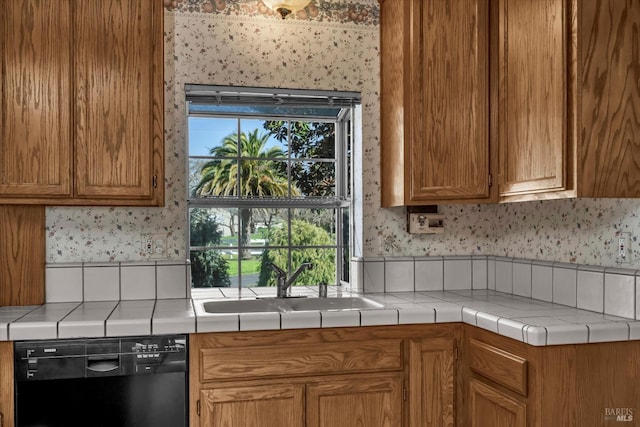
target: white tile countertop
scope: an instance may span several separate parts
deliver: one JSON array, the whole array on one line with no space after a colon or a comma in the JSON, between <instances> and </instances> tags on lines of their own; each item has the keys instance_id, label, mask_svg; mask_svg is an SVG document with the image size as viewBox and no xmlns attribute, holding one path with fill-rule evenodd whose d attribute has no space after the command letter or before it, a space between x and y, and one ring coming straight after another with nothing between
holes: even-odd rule
<instances>
[{"instance_id":1,"label":"white tile countertop","mask_svg":"<svg viewBox=\"0 0 640 427\"><path fill-rule=\"evenodd\" d=\"M183 333L366 326L383 325L464 322L536 346L634 340L640 339L640 321L603 314L492 290L465 290L358 294L338 287L329 287L328 297L362 296L383 304L382 308L351 310L319 310L251 313L205 313L200 306L203 301L249 299L274 295L275 288L227 289L208 289L206 294L194 289L191 299L119 301L63 302L24 307L0 307L0 340L19 340L142 335L155 335ZM295 295L317 296L317 287L297 287L293 289Z\"/></svg>"}]
</instances>

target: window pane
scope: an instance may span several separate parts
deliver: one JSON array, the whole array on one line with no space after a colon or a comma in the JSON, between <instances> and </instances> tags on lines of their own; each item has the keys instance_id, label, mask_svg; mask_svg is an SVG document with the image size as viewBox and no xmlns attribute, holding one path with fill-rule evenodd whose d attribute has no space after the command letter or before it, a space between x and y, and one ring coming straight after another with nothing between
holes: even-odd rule
<instances>
[{"instance_id":1,"label":"window pane","mask_svg":"<svg viewBox=\"0 0 640 427\"><path fill-rule=\"evenodd\" d=\"M342 222L342 246L341 250L342 254L342 275L341 279L346 282L349 282L350 278L350 261L351 257L350 250L350 226L350 212L349 208L341 208Z\"/></svg>"},{"instance_id":2,"label":"window pane","mask_svg":"<svg viewBox=\"0 0 640 427\"><path fill-rule=\"evenodd\" d=\"M288 246L288 209L264 208L247 209L250 211L250 224L248 229L249 239L245 239L247 246L253 247L278 246Z\"/></svg>"},{"instance_id":3,"label":"window pane","mask_svg":"<svg viewBox=\"0 0 640 427\"><path fill-rule=\"evenodd\" d=\"M215 151L220 151L226 137L237 134L238 128L238 120L234 118L218 118L196 117L188 117L189 146L189 156L202 156L221 155Z\"/></svg>"},{"instance_id":4,"label":"window pane","mask_svg":"<svg viewBox=\"0 0 640 427\"><path fill-rule=\"evenodd\" d=\"M269 130L267 125L268 121L255 119L240 119L241 139L241 153L242 157L257 158L255 157L276 158L287 158L287 147L286 140L279 140Z\"/></svg>"},{"instance_id":5,"label":"window pane","mask_svg":"<svg viewBox=\"0 0 640 427\"><path fill-rule=\"evenodd\" d=\"M315 286L322 282L326 282L330 284L335 284L336 280L336 274L335 249L304 249L300 250L292 250L291 257L294 271L300 265L305 262L311 262L314 268L301 274L294 284L299 286L306 285Z\"/></svg>"},{"instance_id":6,"label":"window pane","mask_svg":"<svg viewBox=\"0 0 640 427\"><path fill-rule=\"evenodd\" d=\"M335 159L335 123L311 122L291 122L291 131L289 144L292 158L319 159Z\"/></svg>"},{"instance_id":7,"label":"window pane","mask_svg":"<svg viewBox=\"0 0 640 427\"><path fill-rule=\"evenodd\" d=\"M241 281L241 287L250 287L257 286L260 278L260 274L262 267L262 260L260 255L262 251L249 250L253 254L249 259L240 259ZM234 278L232 277L233 286L238 286L238 282L237 277L234 283Z\"/></svg>"},{"instance_id":8,"label":"window pane","mask_svg":"<svg viewBox=\"0 0 640 427\"><path fill-rule=\"evenodd\" d=\"M237 279L238 265L237 260L233 260L231 255L219 250L191 250L190 252L192 283L192 287L200 288L215 287L228 287L232 285L231 277L235 274Z\"/></svg>"},{"instance_id":9,"label":"window pane","mask_svg":"<svg viewBox=\"0 0 640 427\"><path fill-rule=\"evenodd\" d=\"M189 167L188 190L188 197L196 197L196 189L199 183L201 182L202 174L201 172L203 167L211 160L203 159L189 159Z\"/></svg>"},{"instance_id":10,"label":"window pane","mask_svg":"<svg viewBox=\"0 0 640 427\"><path fill-rule=\"evenodd\" d=\"M287 177L287 161L242 160L241 163L241 196L249 198L261 197L280 198L289 198L289 183ZM292 188L292 194L298 194L297 190Z\"/></svg>"},{"instance_id":11,"label":"window pane","mask_svg":"<svg viewBox=\"0 0 640 427\"><path fill-rule=\"evenodd\" d=\"M224 160L211 160L202 164L197 175L193 178L195 184L191 193L195 197L226 196L236 196L238 193L238 164L236 160L226 159Z\"/></svg>"},{"instance_id":12,"label":"window pane","mask_svg":"<svg viewBox=\"0 0 640 427\"><path fill-rule=\"evenodd\" d=\"M300 191L301 195L305 197L332 197L336 195L335 186L335 163L331 162L293 162L291 166L291 177L292 181Z\"/></svg>"},{"instance_id":13,"label":"window pane","mask_svg":"<svg viewBox=\"0 0 640 427\"><path fill-rule=\"evenodd\" d=\"M238 243L237 232L238 234L238 209L234 208L227 209L217 208L191 208L189 211L190 225L190 247L205 247L209 246L222 247L237 247Z\"/></svg>"},{"instance_id":14,"label":"window pane","mask_svg":"<svg viewBox=\"0 0 640 427\"><path fill-rule=\"evenodd\" d=\"M335 209L292 209L292 245L297 246L336 246L336 213Z\"/></svg>"}]
</instances>

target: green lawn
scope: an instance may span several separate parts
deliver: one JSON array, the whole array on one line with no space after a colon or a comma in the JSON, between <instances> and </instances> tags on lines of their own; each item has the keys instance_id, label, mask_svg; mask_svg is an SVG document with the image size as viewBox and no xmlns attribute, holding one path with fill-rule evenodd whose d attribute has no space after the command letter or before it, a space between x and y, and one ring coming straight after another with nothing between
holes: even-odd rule
<instances>
[{"instance_id":1,"label":"green lawn","mask_svg":"<svg viewBox=\"0 0 640 427\"><path fill-rule=\"evenodd\" d=\"M247 260L242 260L241 267L241 272L243 275L246 274L259 273L260 270L261 260L257 258ZM237 263L236 265L237 258L235 257L232 259L230 259L228 271L230 276L237 276L238 274Z\"/></svg>"}]
</instances>

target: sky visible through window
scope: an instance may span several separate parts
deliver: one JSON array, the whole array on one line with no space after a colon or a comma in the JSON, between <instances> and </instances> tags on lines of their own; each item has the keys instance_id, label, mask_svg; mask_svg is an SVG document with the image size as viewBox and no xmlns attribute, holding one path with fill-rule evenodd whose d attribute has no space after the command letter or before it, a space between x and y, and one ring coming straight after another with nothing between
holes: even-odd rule
<instances>
[{"instance_id":1,"label":"sky visible through window","mask_svg":"<svg viewBox=\"0 0 640 427\"><path fill-rule=\"evenodd\" d=\"M211 148L220 143L224 138L238 131L237 118L221 119L213 120L207 117L189 117L189 152L190 156L209 156ZM263 127L264 120L254 119L242 119L243 130L261 129L262 133L266 133ZM280 146L280 144L272 135L264 148L268 149L275 146Z\"/></svg>"}]
</instances>

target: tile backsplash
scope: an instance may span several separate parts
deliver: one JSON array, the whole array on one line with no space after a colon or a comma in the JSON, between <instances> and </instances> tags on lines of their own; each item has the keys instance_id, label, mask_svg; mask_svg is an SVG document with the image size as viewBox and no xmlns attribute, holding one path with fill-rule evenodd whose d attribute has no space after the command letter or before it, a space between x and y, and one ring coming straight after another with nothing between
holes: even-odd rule
<instances>
[{"instance_id":1,"label":"tile backsplash","mask_svg":"<svg viewBox=\"0 0 640 427\"><path fill-rule=\"evenodd\" d=\"M46 269L46 303L133 300L144 300L186 298L190 296L191 278L190 261L127 262L113 263L69 263L47 264Z\"/></svg>"},{"instance_id":2,"label":"tile backsplash","mask_svg":"<svg viewBox=\"0 0 640 427\"><path fill-rule=\"evenodd\" d=\"M409 257L353 258L351 262L352 274L350 288L366 293L476 289L491 289L515 295L522 296L619 317L640 319L640 269L603 268L595 266L491 256L452 256L448 257Z\"/></svg>"}]
</instances>

